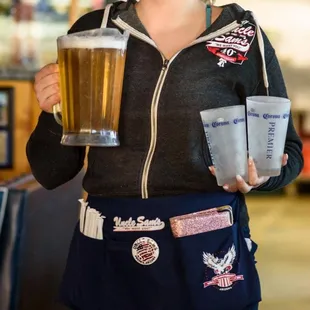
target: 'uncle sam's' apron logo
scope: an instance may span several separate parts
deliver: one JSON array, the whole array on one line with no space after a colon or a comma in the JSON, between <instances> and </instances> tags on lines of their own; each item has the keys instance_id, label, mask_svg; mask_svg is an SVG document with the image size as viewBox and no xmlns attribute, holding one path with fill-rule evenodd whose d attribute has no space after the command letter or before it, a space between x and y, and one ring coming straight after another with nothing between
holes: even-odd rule
<instances>
[{"instance_id":1,"label":"'uncle sam's' apron logo","mask_svg":"<svg viewBox=\"0 0 310 310\"><path fill-rule=\"evenodd\" d=\"M233 269L233 264L236 258L235 246L233 245L229 250L227 254L222 258L215 257L214 255L207 253L203 253L203 262L208 268L213 269L213 271L216 275L209 281L204 282L204 288L208 287L213 286L217 288L222 291L226 291L231 289L236 281L244 280L244 275L237 275L229 272Z\"/></svg>"},{"instance_id":2,"label":"'uncle sam's' apron logo","mask_svg":"<svg viewBox=\"0 0 310 310\"><path fill-rule=\"evenodd\" d=\"M219 36L211 40L207 41L206 46L209 51L220 58L218 64L219 67L224 67L227 62L234 64L242 65L244 61L249 59L246 56L255 37L256 31L256 27L253 23L246 22L237 28L225 34Z\"/></svg>"}]
</instances>

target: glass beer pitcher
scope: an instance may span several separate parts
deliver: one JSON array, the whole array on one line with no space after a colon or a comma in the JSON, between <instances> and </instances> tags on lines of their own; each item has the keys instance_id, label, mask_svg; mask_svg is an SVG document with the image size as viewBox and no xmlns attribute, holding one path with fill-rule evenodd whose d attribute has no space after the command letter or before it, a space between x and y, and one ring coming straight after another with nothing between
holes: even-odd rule
<instances>
[{"instance_id":1,"label":"glass beer pitcher","mask_svg":"<svg viewBox=\"0 0 310 310\"><path fill-rule=\"evenodd\" d=\"M129 36L129 32L120 33L117 29L107 28L101 28L88 31L85 31L62 36L57 39L58 55L58 63L60 72L61 104L54 105L53 110L55 119L63 128L63 135L61 140L61 144L75 146L99 146L108 147L119 146L118 130L123 83L124 72L127 44Z\"/></svg>"}]
</instances>

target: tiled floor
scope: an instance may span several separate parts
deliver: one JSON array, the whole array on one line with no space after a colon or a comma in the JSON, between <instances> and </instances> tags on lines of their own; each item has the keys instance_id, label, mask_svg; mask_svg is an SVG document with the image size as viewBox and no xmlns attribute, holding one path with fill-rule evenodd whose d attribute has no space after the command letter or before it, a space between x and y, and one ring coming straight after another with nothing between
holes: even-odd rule
<instances>
[{"instance_id":1,"label":"tiled floor","mask_svg":"<svg viewBox=\"0 0 310 310\"><path fill-rule=\"evenodd\" d=\"M263 301L259 310L310 310L310 196L306 198L268 197L248 198L248 205L251 218L251 225L252 237L259 245L259 249L256 256L258 262L257 266L261 277L263 296Z\"/></svg>"}]
</instances>

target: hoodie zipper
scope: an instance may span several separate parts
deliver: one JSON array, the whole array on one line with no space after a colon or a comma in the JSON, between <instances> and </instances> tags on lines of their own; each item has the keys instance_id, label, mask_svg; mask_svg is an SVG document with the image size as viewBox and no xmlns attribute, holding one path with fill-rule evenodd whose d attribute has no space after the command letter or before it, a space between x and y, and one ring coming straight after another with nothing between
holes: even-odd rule
<instances>
[{"instance_id":1,"label":"hoodie zipper","mask_svg":"<svg viewBox=\"0 0 310 310\"><path fill-rule=\"evenodd\" d=\"M166 60L162 53L158 49L154 41L144 34L138 31L129 25L125 22L119 17L114 20L112 20L114 24L123 30L127 30L133 36L151 45L158 50L161 55L163 59L163 63L161 71L153 94L151 106L151 139L148 153L145 161L142 175L141 186L141 193L142 199L148 199L148 180L151 163L155 152L157 141L157 136L158 106L163 86L170 66L173 61L185 48L176 53L170 60ZM235 21L230 24L224 27L219 30L209 34L194 41L188 47L210 40L218 36L226 33L231 31L242 25Z\"/></svg>"},{"instance_id":2,"label":"hoodie zipper","mask_svg":"<svg viewBox=\"0 0 310 310\"><path fill-rule=\"evenodd\" d=\"M158 116L157 118L158 106L160 97L164 82L168 71L168 67L170 62L163 57L163 63L161 71L153 95L151 107L151 140L149 150L145 162L142 176L141 187L141 192L143 200L148 198L148 180L149 172L152 160L155 152L157 140L157 122Z\"/></svg>"}]
</instances>

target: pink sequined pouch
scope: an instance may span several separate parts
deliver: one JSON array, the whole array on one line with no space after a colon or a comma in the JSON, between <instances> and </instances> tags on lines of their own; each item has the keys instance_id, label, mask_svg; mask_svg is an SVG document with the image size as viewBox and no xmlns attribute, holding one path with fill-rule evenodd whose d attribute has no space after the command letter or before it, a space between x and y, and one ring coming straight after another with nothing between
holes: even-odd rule
<instances>
[{"instance_id":1,"label":"pink sequined pouch","mask_svg":"<svg viewBox=\"0 0 310 310\"><path fill-rule=\"evenodd\" d=\"M229 206L221 206L223 207L214 208L202 211L170 218L170 222L172 233L175 238L179 238L217 230L232 226L233 224L233 217L232 208Z\"/></svg>"}]
</instances>

